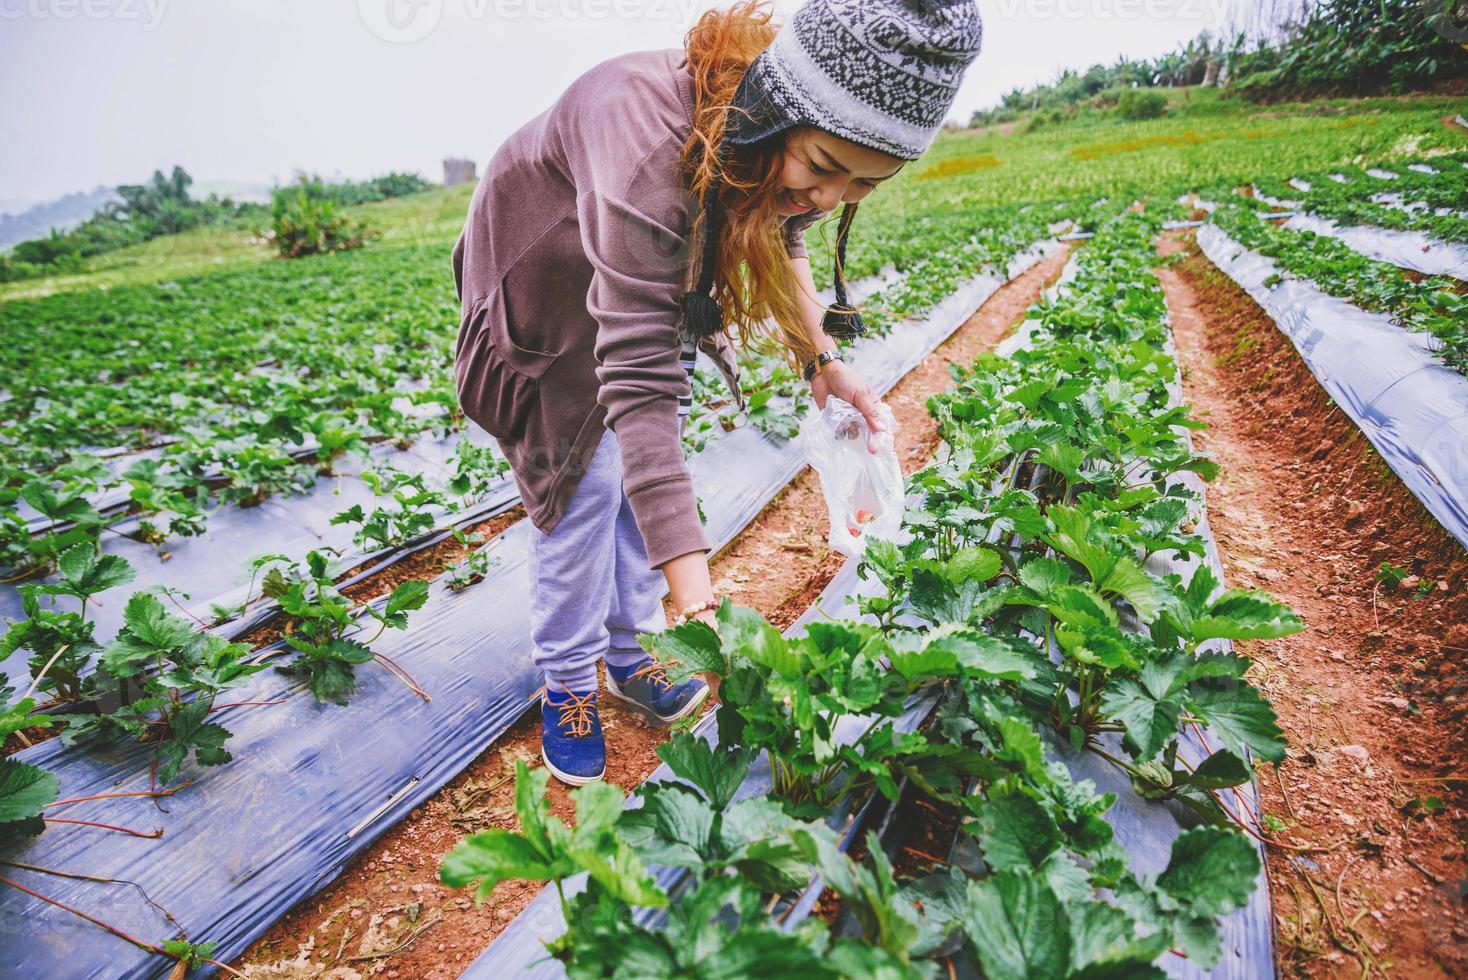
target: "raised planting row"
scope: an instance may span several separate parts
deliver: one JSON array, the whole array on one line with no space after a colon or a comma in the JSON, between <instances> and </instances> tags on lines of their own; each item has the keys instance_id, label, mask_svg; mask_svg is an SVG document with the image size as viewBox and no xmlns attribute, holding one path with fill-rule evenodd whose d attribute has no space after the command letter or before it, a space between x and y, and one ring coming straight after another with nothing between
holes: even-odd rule
<instances>
[{"instance_id":1,"label":"raised planting row","mask_svg":"<svg viewBox=\"0 0 1468 980\"><path fill-rule=\"evenodd\" d=\"M724 603L716 630L697 622L643 639L676 679L707 671L721 678L716 746L682 733L658 751L676 778L643 785L629 807L620 788L596 783L575 792L577 825L568 827L547 812L544 772L518 771L519 831L489 830L467 837L445 858L442 880L488 898L506 878L553 882L567 927L546 948L570 976L931 976L961 946L988 978L1159 977L1172 950L1204 972L1220 959L1219 918L1247 904L1261 875L1257 849L1240 827L1256 819L1231 793L1251 780L1253 755L1278 763L1285 748L1269 704L1245 678L1249 661L1219 648L1220 641L1286 636L1304 625L1292 612L1261 592L1223 589L1211 568L1158 577L1147 570L1150 555L1201 556L1206 544L1191 524L1196 497L1174 478L1213 469L1189 449L1187 412L1168 389L1176 375L1161 292L1149 272L1158 221L1130 213L1107 225L1085 249L1062 296L1037 308L1030 347L1007 359L990 355L956 375L957 390L929 401L948 447L945 458L914 475L904 544L874 544L862 572L882 586L859 602L869 621L809 621L803 636L786 638L754 612ZM983 858L974 868L900 881L874 838L857 861L826 821L832 810L875 793L895 801L904 782L952 809ZM1192 813L1167 855L1128 853L1106 818L1118 799L1073 776L1059 757L1084 750L1109 761L1142 797ZM796 919L815 873L855 917L860 936L836 936L821 917ZM915 732L898 725L918 696L939 699L929 721ZM1185 730L1206 728L1217 750L1193 759L1182 747ZM742 797L739 788L758 760L771 774L767 793ZM490 948L482 973L519 968ZM671 880L652 869L673 867L687 872Z\"/></svg>"},{"instance_id":2,"label":"raised planting row","mask_svg":"<svg viewBox=\"0 0 1468 980\"><path fill-rule=\"evenodd\" d=\"M1418 231L1445 242L1468 243L1468 171L1464 164L1468 154L1458 153L1416 161L1398 160L1390 163L1391 170L1350 166L1323 172L1303 172L1282 178L1258 177L1253 184L1263 195L1343 224L1372 226L1402 231Z\"/></svg>"},{"instance_id":3,"label":"raised planting row","mask_svg":"<svg viewBox=\"0 0 1468 980\"><path fill-rule=\"evenodd\" d=\"M1468 295L1459 292L1459 281L1446 277L1410 278L1394 265L1365 257L1338 239L1309 232L1277 227L1262 218L1269 210L1264 203L1216 189L1208 194L1216 203L1212 221L1238 243L1277 261L1282 274L1306 280L1366 310L1385 314L1405 328L1430 335L1441 361L1459 372L1468 372Z\"/></svg>"},{"instance_id":4,"label":"raised planting row","mask_svg":"<svg viewBox=\"0 0 1468 980\"><path fill-rule=\"evenodd\" d=\"M1440 362L1435 337L1403 330L1385 314L1368 312L1322 290L1309 280L1283 275L1278 262L1245 247L1215 226L1201 228L1196 239L1205 255L1259 305L1293 346L1322 387L1370 441L1383 460L1451 535L1468 548L1468 392L1468 377Z\"/></svg>"},{"instance_id":5,"label":"raised planting row","mask_svg":"<svg viewBox=\"0 0 1468 980\"><path fill-rule=\"evenodd\" d=\"M0 914L21 925L22 940L0 947L0 973L151 976L166 974L171 964L155 955L165 937L213 942L221 959L237 955L291 905L328 883L346 861L464 768L532 706L539 681L528 636L528 524L520 521L496 539L497 564L471 593L455 594L448 581L403 586L354 626L352 609L337 606L328 572L313 556L299 581L275 576L268 588L291 618L290 645L320 671L285 686L272 674L255 671L258 661L163 611L153 596L139 597L126 634L101 651L101 662L135 670L143 684L162 685L168 705L127 705L103 725L125 736L107 744L91 737L71 750L59 738L24 750L0 764L1 858L50 869L89 868L88 874L137 882L176 918L169 922L146 902L110 902L103 920L145 943L129 945L42 899L0 887ZM724 435L689 463L704 504L711 542L726 543L804 466L799 447L748 427ZM923 322L911 322L882 340L854 344L851 361L882 391L952 332L1003 280L1039 260L1043 248L1013 258L1010 271L977 275ZM231 669L229 707L195 708L187 690L172 694L182 678L210 673L216 661ZM41 878L24 883L33 891L93 915L100 909L98 882ZM388 669L359 677L350 713L318 702L305 688L326 696L367 650ZM164 839L119 838L100 827L56 827L59 794L94 824L132 828L144 820L164 826ZM67 561L67 575L95 584L124 570L83 550ZM395 627L409 604L422 604L408 628L370 638L380 619ZM172 765L179 755L178 782L156 790L149 769ZM169 795L166 813L155 814L138 795L153 792ZM197 767L221 762L226 744L239 761L212 772ZM187 739L183 753L160 747ZM21 723L37 716L10 712Z\"/></svg>"}]
</instances>

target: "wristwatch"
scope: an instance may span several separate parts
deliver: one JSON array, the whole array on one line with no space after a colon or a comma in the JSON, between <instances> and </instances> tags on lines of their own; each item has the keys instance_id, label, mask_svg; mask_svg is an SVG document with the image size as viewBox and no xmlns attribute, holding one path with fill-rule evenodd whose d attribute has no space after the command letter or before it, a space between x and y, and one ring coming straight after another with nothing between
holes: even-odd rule
<instances>
[{"instance_id":1,"label":"wristwatch","mask_svg":"<svg viewBox=\"0 0 1468 980\"><path fill-rule=\"evenodd\" d=\"M831 362L839 360L845 362L840 350L829 350L819 353L815 359L805 365L804 372L804 379L809 383L818 372Z\"/></svg>"}]
</instances>

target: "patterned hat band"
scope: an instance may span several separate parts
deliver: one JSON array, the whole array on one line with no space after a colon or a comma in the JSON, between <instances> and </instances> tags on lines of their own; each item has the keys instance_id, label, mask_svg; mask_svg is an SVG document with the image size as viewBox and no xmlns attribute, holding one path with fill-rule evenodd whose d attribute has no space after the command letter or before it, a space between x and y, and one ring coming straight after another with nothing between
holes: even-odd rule
<instances>
[{"instance_id":1,"label":"patterned hat band","mask_svg":"<svg viewBox=\"0 0 1468 980\"><path fill-rule=\"evenodd\" d=\"M905 159L916 159L928 148L952 106L965 71L981 49L982 21L974 0L809 0L751 65L735 95L733 120L725 139L734 146L754 142L798 125L812 126L855 143Z\"/></svg>"}]
</instances>

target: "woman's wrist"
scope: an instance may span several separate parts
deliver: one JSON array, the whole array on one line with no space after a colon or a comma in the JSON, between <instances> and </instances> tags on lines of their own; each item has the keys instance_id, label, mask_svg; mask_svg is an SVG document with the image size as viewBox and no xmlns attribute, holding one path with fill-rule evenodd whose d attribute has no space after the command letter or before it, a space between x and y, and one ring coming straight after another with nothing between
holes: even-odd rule
<instances>
[{"instance_id":1,"label":"woman's wrist","mask_svg":"<svg viewBox=\"0 0 1468 980\"><path fill-rule=\"evenodd\" d=\"M833 348L819 352L814 359L806 363L803 372L804 377L807 382L812 382L828 365L839 360L844 363L844 359L839 349Z\"/></svg>"}]
</instances>

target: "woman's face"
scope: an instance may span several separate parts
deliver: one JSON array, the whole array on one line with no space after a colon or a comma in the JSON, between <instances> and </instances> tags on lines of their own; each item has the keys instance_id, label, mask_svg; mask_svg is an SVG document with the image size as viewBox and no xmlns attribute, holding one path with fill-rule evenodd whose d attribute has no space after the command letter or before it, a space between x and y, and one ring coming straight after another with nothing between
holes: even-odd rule
<instances>
[{"instance_id":1,"label":"woman's face","mask_svg":"<svg viewBox=\"0 0 1468 980\"><path fill-rule=\"evenodd\" d=\"M854 143L812 127L797 127L790 132L785 141L776 207L783 216L797 215L815 209L831 212L839 203L858 203L883 181L896 174L905 162L901 158Z\"/></svg>"}]
</instances>

